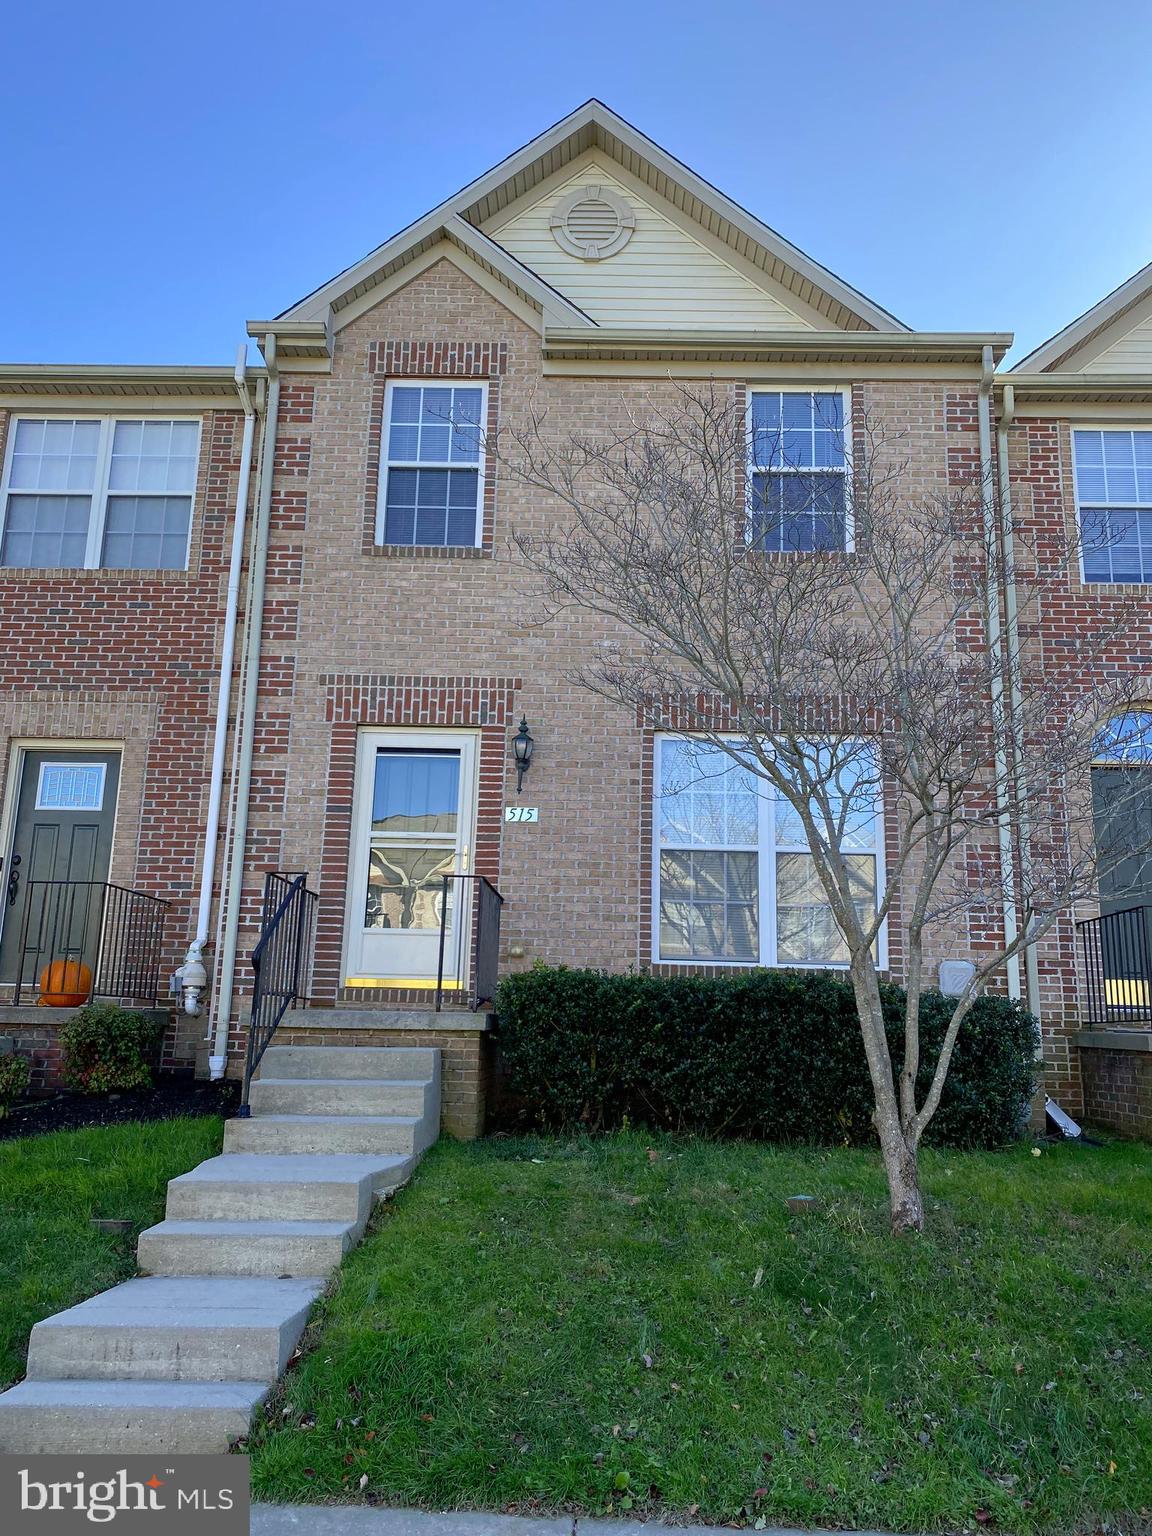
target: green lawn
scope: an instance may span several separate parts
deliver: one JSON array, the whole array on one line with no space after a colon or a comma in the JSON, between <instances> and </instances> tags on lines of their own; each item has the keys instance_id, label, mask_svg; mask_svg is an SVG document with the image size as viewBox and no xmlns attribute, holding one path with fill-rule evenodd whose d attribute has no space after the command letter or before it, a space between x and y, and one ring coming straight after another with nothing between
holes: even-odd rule
<instances>
[{"instance_id":1,"label":"green lawn","mask_svg":"<svg viewBox=\"0 0 1152 1536\"><path fill-rule=\"evenodd\" d=\"M222 1133L221 1118L209 1116L138 1124L122 1124L0 1141L0 1387L23 1375L28 1335L35 1322L134 1275L137 1231L162 1217L167 1181L219 1151ZM127 1219L134 1223L133 1232L118 1236L100 1233L89 1224L92 1217Z\"/></svg>"},{"instance_id":2,"label":"green lawn","mask_svg":"<svg viewBox=\"0 0 1152 1536\"><path fill-rule=\"evenodd\" d=\"M877 1160L863 1152L793 1150L624 1136L595 1141L503 1140L434 1147L412 1185L378 1215L373 1234L346 1262L306 1339L310 1351L272 1400L251 1444L256 1496L283 1501L346 1499L435 1506L644 1513L719 1521L1070 1532L1108 1515L1129 1530L1147 1524L1152 1498L1152 1149L1123 1145L926 1156L931 1229L923 1239L889 1238ZM783 1197L802 1191L822 1198L818 1216L789 1216Z\"/></svg>"}]
</instances>

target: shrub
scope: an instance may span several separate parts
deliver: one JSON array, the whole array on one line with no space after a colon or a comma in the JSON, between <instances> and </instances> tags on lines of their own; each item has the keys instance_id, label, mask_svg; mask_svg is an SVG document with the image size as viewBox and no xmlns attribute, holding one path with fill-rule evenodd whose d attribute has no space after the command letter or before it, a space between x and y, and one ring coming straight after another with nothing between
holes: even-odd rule
<instances>
[{"instance_id":1,"label":"shrub","mask_svg":"<svg viewBox=\"0 0 1152 1536\"><path fill-rule=\"evenodd\" d=\"M873 1136L871 1091L851 986L834 972L760 970L728 978L693 976L667 978L540 966L502 981L497 1000L499 1038L507 1088L537 1123L556 1130L580 1124L605 1131L631 1122L680 1131L835 1144L867 1142ZM1017 1002L986 996L977 1002L961 1031L941 1104L926 1139L957 1146L990 1147L1018 1136L1034 1084L1036 1024ZM920 1089L928 1085L952 1003L932 991L922 997ZM894 1060L902 1055L902 989L882 987Z\"/></svg>"},{"instance_id":2,"label":"shrub","mask_svg":"<svg viewBox=\"0 0 1152 1536\"><path fill-rule=\"evenodd\" d=\"M91 1003L81 1009L59 1029L62 1052L61 1074L67 1085L83 1093L95 1094L144 1088L150 1086L153 1059L163 1030L163 1023L110 1003Z\"/></svg>"},{"instance_id":3,"label":"shrub","mask_svg":"<svg viewBox=\"0 0 1152 1536\"><path fill-rule=\"evenodd\" d=\"M12 1054L0 1056L0 1118L4 1117L10 1108L27 1090L30 1079L30 1068L28 1060L24 1057Z\"/></svg>"}]
</instances>

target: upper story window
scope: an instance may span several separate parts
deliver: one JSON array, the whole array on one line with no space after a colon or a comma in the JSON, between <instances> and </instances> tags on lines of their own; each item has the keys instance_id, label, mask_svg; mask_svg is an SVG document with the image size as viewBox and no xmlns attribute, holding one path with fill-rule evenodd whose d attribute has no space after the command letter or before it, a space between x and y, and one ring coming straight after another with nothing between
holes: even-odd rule
<instances>
[{"instance_id":1,"label":"upper story window","mask_svg":"<svg viewBox=\"0 0 1152 1536\"><path fill-rule=\"evenodd\" d=\"M390 546L473 547L481 543L484 465L482 447L487 385L412 384L392 382L387 385L384 408L384 447L377 521L377 542Z\"/></svg>"},{"instance_id":2,"label":"upper story window","mask_svg":"<svg viewBox=\"0 0 1152 1536\"><path fill-rule=\"evenodd\" d=\"M1092 582L1152 582L1152 430L1105 429L1073 431L1076 494L1081 540L1084 580Z\"/></svg>"},{"instance_id":3,"label":"upper story window","mask_svg":"<svg viewBox=\"0 0 1152 1536\"><path fill-rule=\"evenodd\" d=\"M199 451L199 424L196 420L19 418L14 420L0 493L3 516L0 565L11 567L62 568L183 569L187 566L192 502Z\"/></svg>"},{"instance_id":4,"label":"upper story window","mask_svg":"<svg viewBox=\"0 0 1152 1536\"><path fill-rule=\"evenodd\" d=\"M845 967L848 949L832 914L799 818L788 802L775 794L763 778L740 766L717 747L696 739L657 737L656 869L654 957L660 961L806 967ZM882 807L873 800L873 776L854 776L848 764L841 775L844 833L841 842L862 919L875 910L882 883Z\"/></svg>"},{"instance_id":5,"label":"upper story window","mask_svg":"<svg viewBox=\"0 0 1152 1536\"><path fill-rule=\"evenodd\" d=\"M749 397L750 481L749 538L752 548L777 552L850 549L851 541L847 502L848 457L845 440L845 397L842 391L754 390Z\"/></svg>"}]
</instances>

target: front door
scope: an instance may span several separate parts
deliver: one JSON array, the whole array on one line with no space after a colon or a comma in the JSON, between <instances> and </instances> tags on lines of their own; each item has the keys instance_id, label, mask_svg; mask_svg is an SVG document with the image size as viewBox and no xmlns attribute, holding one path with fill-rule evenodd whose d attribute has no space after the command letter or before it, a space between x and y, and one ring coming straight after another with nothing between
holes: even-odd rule
<instances>
[{"instance_id":1,"label":"front door","mask_svg":"<svg viewBox=\"0 0 1152 1536\"><path fill-rule=\"evenodd\" d=\"M1127 909L1152 906L1152 768L1145 765L1093 766L1091 777L1096 841L1099 864L1099 897L1101 914L1108 914Z\"/></svg>"},{"instance_id":2,"label":"front door","mask_svg":"<svg viewBox=\"0 0 1152 1536\"><path fill-rule=\"evenodd\" d=\"M0 885L3 915L0 931L0 982L35 985L39 977L32 972L54 959L77 959L92 967L103 907L100 885L108 879L120 764L119 753L54 749L23 752L11 843Z\"/></svg>"},{"instance_id":3,"label":"front door","mask_svg":"<svg viewBox=\"0 0 1152 1536\"><path fill-rule=\"evenodd\" d=\"M449 881L446 910L443 875L469 871L475 791L475 739L467 735L430 731L410 733L364 732L360 739L357 764L347 946L346 984L422 985L434 983L438 972L441 918L445 914L444 977L447 986L458 986L463 955L460 939L472 908L466 882Z\"/></svg>"}]
</instances>

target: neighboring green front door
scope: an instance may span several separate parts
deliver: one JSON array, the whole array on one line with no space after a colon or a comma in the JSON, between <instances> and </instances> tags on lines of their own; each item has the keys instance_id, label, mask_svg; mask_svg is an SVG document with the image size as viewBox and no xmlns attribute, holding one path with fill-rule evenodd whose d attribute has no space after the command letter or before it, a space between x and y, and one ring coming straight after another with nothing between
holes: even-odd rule
<instances>
[{"instance_id":1,"label":"neighboring green front door","mask_svg":"<svg viewBox=\"0 0 1152 1536\"><path fill-rule=\"evenodd\" d=\"M24 752L12 841L0 881L3 919L0 935L0 982L35 987L39 971L53 959L77 959L93 967L103 904L98 886L108 879L120 764L120 753L59 750Z\"/></svg>"}]
</instances>

